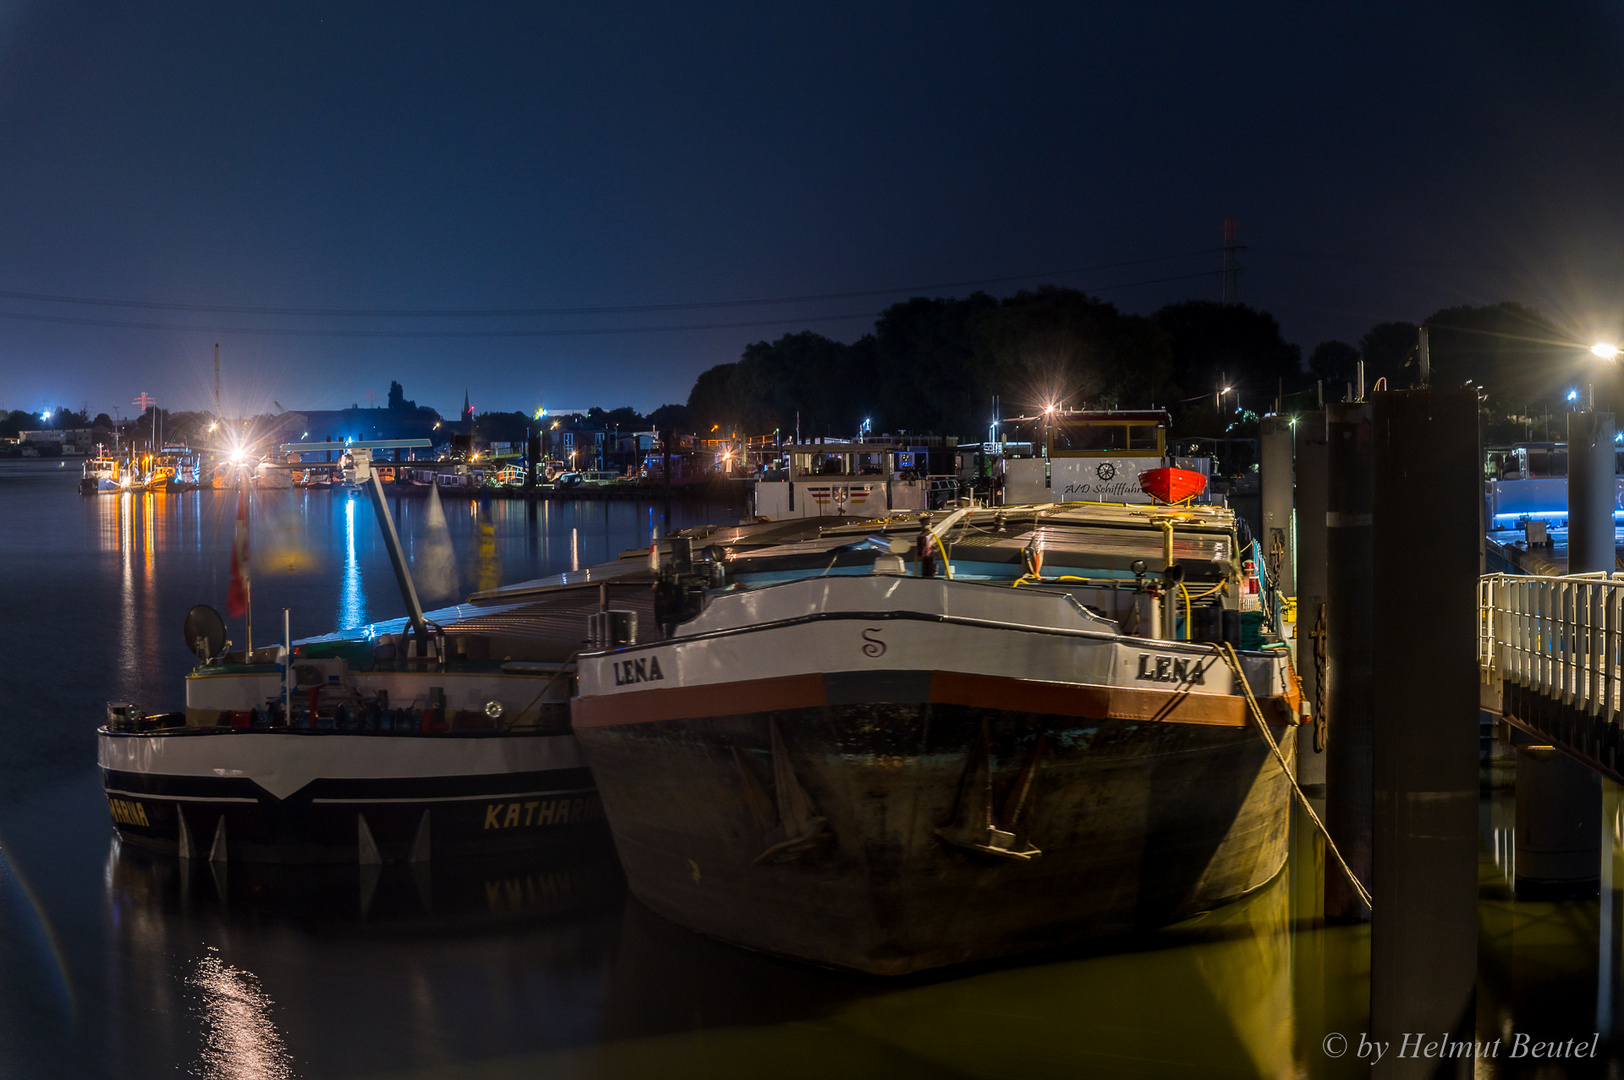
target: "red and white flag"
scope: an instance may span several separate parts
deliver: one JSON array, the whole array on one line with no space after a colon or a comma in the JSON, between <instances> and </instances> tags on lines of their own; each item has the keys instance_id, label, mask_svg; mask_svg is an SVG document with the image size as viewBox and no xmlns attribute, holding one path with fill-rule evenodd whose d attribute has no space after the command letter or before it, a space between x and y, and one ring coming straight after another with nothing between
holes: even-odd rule
<instances>
[{"instance_id":1,"label":"red and white flag","mask_svg":"<svg viewBox=\"0 0 1624 1080\"><path fill-rule=\"evenodd\" d=\"M240 488L231 561L231 574L227 602L228 617L236 618L244 616L247 610L249 594L248 572L249 552L249 542L247 512L247 491Z\"/></svg>"}]
</instances>

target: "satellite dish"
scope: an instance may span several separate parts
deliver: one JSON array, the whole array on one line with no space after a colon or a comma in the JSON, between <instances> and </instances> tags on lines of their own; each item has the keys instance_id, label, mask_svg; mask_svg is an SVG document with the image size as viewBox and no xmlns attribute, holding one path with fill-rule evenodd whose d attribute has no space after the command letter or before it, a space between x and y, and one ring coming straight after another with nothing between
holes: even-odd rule
<instances>
[{"instance_id":1,"label":"satellite dish","mask_svg":"<svg viewBox=\"0 0 1624 1080\"><path fill-rule=\"evenodd\" d=\"M219 612L210 605L200 603L190 609L184 619L183 631L188 649L206 660L221 653L226 645L226 629L224 621Z\"/></svg>"}]
</instances>

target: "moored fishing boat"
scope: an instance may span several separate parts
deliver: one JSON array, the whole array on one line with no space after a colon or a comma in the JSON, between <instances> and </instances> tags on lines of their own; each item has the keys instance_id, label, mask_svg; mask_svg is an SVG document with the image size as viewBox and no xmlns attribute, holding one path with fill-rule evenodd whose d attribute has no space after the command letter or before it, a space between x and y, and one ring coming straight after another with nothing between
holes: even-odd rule
<instances>
[{"instance_id":1,"label":"moored fishing boat","mask_svg":"<svg viewBox=\"0 0 1624 1080\"><path fill-rule=\"evenodd\" d=\"M108 723L98 731L98 759L114 826L130 842L185 856L291 862L328 861L367 862L534 848L565 840L605 841L596 789L569 726L568 705L581 626L610 596L633 607L649 603L648 574L636 585L601 580L532 583L514 598L500 592L479 602L423 613L366 449L358 448L344 470L371 493L408 613L401 619L295 643L287 639L269 648L232 650L219 615L200 605L188 617L184 633L201 661L187 677L185 711L150 715L125 703L109 705ZM235 569L246 564L246 516L242 513Z\"/></svg>"},{"instance_id":2,"label":"moored fishing boat","mask_svg":"<svg viewBox=\"0 0 1624 1080\"><path fill-rule=\"evenodd\" d=\"M86 459L82 466L80 488L81 494L118 493L128 489L126 463L119 458L107 455L99 446L97 456Z\"/></svg>"},{"instance_id":3,"label":"moored fishing boat","mask_svg":"<svg viewBox=\"0 0 1624 1080\"><path fill-rule=\"evenodd\" d=\"M1042 948L1172 919L1243 895L1271 880L1286 860L1291 756L1300 695L1282 649L1232 650L1243 628L1239 599L1248 587L1234 515L1219 507L1053 505L903 517L826 529L819 540L745 552L715 546L690 566L680 552L656 591L657 630L625 645L582 655L573 723L596 777L631 890L654 911L691 928L756 949L870 973L894 974Z\"/></svg>"}]
</instances>

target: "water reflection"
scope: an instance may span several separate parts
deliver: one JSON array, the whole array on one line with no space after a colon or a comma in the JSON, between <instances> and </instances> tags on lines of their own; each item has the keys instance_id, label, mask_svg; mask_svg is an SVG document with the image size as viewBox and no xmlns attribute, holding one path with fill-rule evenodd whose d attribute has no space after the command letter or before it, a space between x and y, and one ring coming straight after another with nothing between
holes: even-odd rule
<instances>
[{"instance_id":1,"label":"water reflection","mask_svg":"<svg viewBox=\"0 0 1624 1080\"><path fill-rule=\"evenodd\" d=\"M337 628L343 630L352 629L368 623L365 595L362 585L360 563L356 549L356 499L344 499L345 537L345 557L337 617Z\"/></svg>"},{"instance_id":2,"label":"water reflection","mask_svg":"<svg viewBox=\"0 0 1624 1080\"><path fill-rule=\"evenodd\" d=\"M293 1076L292 1060L270 1015L275 1004L252 973L230 966L220 959L217 948L210 946L209 954L199 959L186 983L200 994L203 1030L203 1048L192 1072L209 1080L277 1080Z\"/></svg>"},{"instance_id":3,"label":"water reflection","mask_svg":"<svg viewBox=\"0 0 1624 1080\"><path fill-rule=\"evenodd\" d=\"M143 664L155 663L159 650L154 637L159 606L159 583L158 554L166 548L170 524L169 510L180 510L180 502L159 494L126 493L96 497L97 538L100 551L117 557L117 648L119 676L116 687L109 687L105 697L130 699L134 693L134 680L129 675Z\"/></svg>"},{"instance_id":4,"label":"water reflection","mask_svg":"<svg viewBox=\"0 0 1624 1080\"><path fill-rule=\"evenodd\" d=\"M116 844L110 855L106 907L111 939L109 985L130 999L108 1037L117 1061L153 1063L152 1074L173 1073L173 1062L193 1060L201 1044L212 1077L283 1076L289 1072L251 1071L255 1062L287 1065L311 1076L372 1074L578 1045L594 1037L613 961L625 889L612 848L598 845L523 859L443 861L433 865L291 867L241 863L218 875L210 866ZM187 991L205 995L205 1009L186 1009L181 1002ZM275 1024L248 1024L250 1012ZM374 874L371 891L361 887L368 870Z\"/></svg>"},{"instance_id":5,"label":"water reflection","mask_svg":"<svg viewBox=\"0 0 1624 1080\"><path fill-rule=\"evenodd\" d=\"M1620 1067L1618 996L1621 962L1619 942L1620 866L1624 856L1612 827L1602 828L1602 886L1599 897L1562 901L1516 900L1514 891L1515 797L1509 790L1486 795L1480 805L1481 856L1479 866L1479 972L1476 1025L1479 1038L1510 1040L1519 1033L1536 1040L1601 1039L1597 1072ZM1618 787L1605 786L1604 823L1618 806ZM1485 1075L1517 1075L1507 1062Z\"/></svg>"},{"instance_id":6,"label":"water reflection","mask_svg":"<svg viewBox=\"0 0 1624 1080\"><path fill-rule=\"evenodd\" d=\"M456 560L447 518L437 488L432 486L429 490L422 553L412 570L417 584L425 598L448 600L457 594L459 582Z\"/></svg>"}]
</instances>

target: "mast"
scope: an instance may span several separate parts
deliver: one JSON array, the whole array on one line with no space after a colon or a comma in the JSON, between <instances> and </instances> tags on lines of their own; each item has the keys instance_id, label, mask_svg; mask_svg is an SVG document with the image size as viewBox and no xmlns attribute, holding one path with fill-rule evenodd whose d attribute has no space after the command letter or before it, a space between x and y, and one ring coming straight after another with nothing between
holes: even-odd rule
<instances>
[{"instance_id":1,"label":"mast","mask_svg":"<svg viewBox=\"0 0 1624 1080\"><path fill-rule=\"evenodd\" d=\"M217 421L220 415L220 374L219 343L214 344L214 413Z\"/></svg>"},{"instance_id":2,"label":"mast","mask_svg":"<svg viewBox=\"0 0 1624 1080\"><path fill-rule=\"evenodd\" d=\"M251 597L251 578L247 559L249 529L248 523L251 519L251 500L252 487L244 476L242 481L244 485L245 497L244 557L242 561L242 575L244 592L246 649L244 659L244 663L252 663L252 620Z\"/></svg>"}]
</instances>

